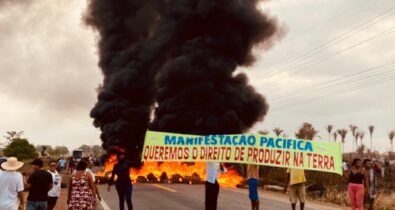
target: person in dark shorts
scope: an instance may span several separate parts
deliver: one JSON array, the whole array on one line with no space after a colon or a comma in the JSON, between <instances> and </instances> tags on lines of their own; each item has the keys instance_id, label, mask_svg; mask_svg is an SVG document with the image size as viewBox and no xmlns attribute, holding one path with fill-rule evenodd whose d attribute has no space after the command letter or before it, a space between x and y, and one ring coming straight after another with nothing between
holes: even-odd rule
<instances>
[{"instance_id":1,"label":"person in dark shorts","mask_svg":"<svg viewBox=\"0 0 395 210\"><path fill-rule=\"evenodd\" d=\"M258 210L259 208L259 197L258 193L259 179L259 166L257 165L253 165L249 164L248 166L247 164L247 175L249 187L249 197L251 201L252 210Z\"/></svg>"},{"instance_id":2,"label":"person in dark shorts","mask_svg":"<svg viewBox=\"0 0 395 210\"><path fill-rule=\"evenodd\" d=\"M47 209L48 192L53 186L52 175L46 171L41 169L43 165L43 161L40 159L35 159L32 163L33 172L28 179L26 185L25 189L29 189L29 194L27 200L27 205L26 209L28 210Z\"/></svg>"}]
</instances>

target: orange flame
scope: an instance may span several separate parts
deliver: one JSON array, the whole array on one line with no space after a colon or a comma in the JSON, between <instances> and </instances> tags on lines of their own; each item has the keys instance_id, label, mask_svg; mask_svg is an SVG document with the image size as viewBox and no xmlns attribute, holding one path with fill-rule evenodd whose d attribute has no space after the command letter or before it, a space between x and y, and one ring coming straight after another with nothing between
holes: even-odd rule
<instances>
[{"instance_id":1,"label":"orange flame","mask_svg":"<svg viewBox=\"0 0 395 210\"><path fill-rule=\"evenodd\" d=\"M198 175L202 180L206 180L205 166L205 162L199 162L192 164L183 163L179 162L165 162L161 163L153 162L145 162L141 169L130 168L130 176L134 183L140 176L148 180L148 175L153 174L156 178L158 182L162 174L162 173L166 173L169 179L174 175L179 175L182 177L177 181L182 182L182 178L190 177ZM227 173L219 174L218 184L222 187L234 188L243 181L243 177L238 174L236 170L230 168ZM97 173L96 172L96 176L105 176L111 172L114 166L117 162L116 155L111 155L109 159L105 162L104 166L104 170ZM193 181L188 181L190 185Z\"/></svg>"}]
</instances>

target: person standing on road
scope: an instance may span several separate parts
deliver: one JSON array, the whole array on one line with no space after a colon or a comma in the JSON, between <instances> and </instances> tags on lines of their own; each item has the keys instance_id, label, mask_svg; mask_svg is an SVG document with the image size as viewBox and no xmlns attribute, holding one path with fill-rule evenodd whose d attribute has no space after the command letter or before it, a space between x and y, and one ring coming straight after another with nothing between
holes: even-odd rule
<instances>
[{"instance_id":1,"label":"person standing on road","mask_svg":"<svg viewBox=\"0 0 395 210\"><path fill-rule=\"evenodd\" d=\"M119 199L119 208L120 210L124 210L124 205L125 199L129 210L133 210L132 199L132 193L133 187L131 179L130 180L129 164L126 162L124 153L120 152L119 152L117 156L118 163L114 165L111 176L111 178L108 184L107 190L110 192L111 190L111 186L114 182L115 175L117 175L117 179L115 182L115 184Z\"/></svg>"},{"instance_id":2,"label":"person standing on road","mask_svg":"<svg viewBox=\"0 0 395 210\"><path fill-rule=\"evenodd\" d=\"M381 173L381 170L379 166L377 165L375 160L373 158L373 164L372 166L372 161L369 159L365 159L364 162L365 176L368 176L369 186L369 191L366 191L365 196L366 201L363 203L366 203L368 207L366 208L369 210L373 210L374 208L374 204L376 197L377 192L376 188L377 184L377 177L380 177Z\"/></svg>"},{"instance_id":3,"label":"person standing on road","mask_svg":"<svg viewBox=\"0 0 395 210\"><path fill-rule=\"evenodd\" d=\"M258 193L259 179L259 166L257 165L248 164L247 167L247 174L249 189L249 197L251 201L252 210L259 210L259 197Z\"/></svg>"},{"instance_id":4,"label":"person standing on road","mask_svg":"<svg viewBox=\"0 0 395 210\"><path fill-rule=\"evenodd\" d=\"M92 168L94 165L94 163L92 162L88 162L88 166L86 170L86 172L91 174L93 183L95 187L95 190L97 198L101 201L101 197L97 186L95 174L93 173Z\"/></svg>"},{"instance_id":5,"label":"person standing on road","mask_svg":"<svg viewBox=\"0 0 395 210\"><path fill-rule=\"evenodd\" d=\"M29 194L27 200L27 210L46 209L47 209L48 202L47 204L48 197L48 191L53 187L53 183L52 176L49 172L46 171L41 169L43 165L43 161L40 159L35 159L32 163L33 172L28 179L26 185L25 183L25 188L29 190Z\"/></svg>"},{"instance_id":6,"label":"person standing on road","mask_svg":"<svg viewBox=\"0 0 395 210\"><path fill-rule=\"evenodd\" d=\"M76 170L77 168L76 174L72 175L69 183L67 203L69 207L69 210L93 210L93 206L95 205L96 201L96 197L95 188L90 174L86 173L87 161L81 160L77 165Z\"/></svg>"},{"instance_id":7,"label":"person standing on road","mask_svg":"<svg viewBox=\"0 0 395 210\"><path fill-rule=\"evenodd\" d=\"M96 182L96 178L95 175L91 169L91 168L93 164L93 163L88 160L88 158L84 158L83 160L87 163L87 167L85 171L86 173L92 177L92 181L95 188L96 197L101 201L101 196L100 196ZM75 175L77 172L77 170L74 170L72 174Z\"/></svg>"},{"instance_id":8,"label":"person standing on road","mask_svg":"<svg viewBox=\"0 0 395 210\"><path fill-rule=\"evenodd\" d=\"M58 173L56 170L57 166L57 162L55 160L51 160L50 162L49 160L49 168L48 172L52 175L53 185L52 189L48 192L48 205L47 209L49 210L53 210L57 202L57 200L60 195L61 184L62 178Z\"/></svg>"},{"instance_id":9,"label":"person standing on road","mask_svg":"<svg viewBox=\"0 0 395 210\"><path fill-rule=\"evenodd\" d=\"M362 166L362 162L361 159L357 158L353 160L352 164L351 169L344 173L345 178L349 181L348 190L349 197L352 205L352 210L363 210L364 202L364 185L369 193L369 179L365 171Z\"/></svg>"},{"instance_id":10,"label":"person standing on road","mask_svg":"<svg viewBox=\"0 0 395 210\"><path fill-rule=\"evenodd\" d=\"M66 167L66 160L62 157L58 162L59 168L59 172L61 173Z\"/></svg>"},{"instance_id":11,"label":"person standing on road","mask_svg":"<svg viewBox=\"0 0 395 210\"><path fill-rule=\"evenodd\" d=\"M15 171L22 167L23 163L18 161L16 157L11 157L7 159L7 161L2 163L0 167L4 170L0 170L0 210L24 210L24 201L23 192L24 188L22 175L18 172Z\"/></svg>"},{"instance_id":12,"label":"person standing on road","mask_svg":"<svg viewBox=\"0 0 395 210\"><path fill-rule=\"evenodd\" d=\"M306 181L305 174L303 169L299 169L289 168L287 171L288 175L286 187L284 188L284 192L288 191L287 190L288 185L289 183L289 193L291 204L292 210L295 210L297 201L299 200L300 204L300 209L302 210L304 209L306 196L305 189L305 185Z\"/></svg>"},{"instance_id":13,"label":"person standing on road","mask_svg":"<svg viewBox=\"0 0 395 210\"><path fill-rule=\"evenodd\" d=\"M219 172L223 173L227 172L226 168L221 165L220 163L216 162L206 162L206 176L207 178L205 184L205 209L208 210L216 210L217 208L217 202L219 191L218 174Z\"/></svg>"},{"instance_id":14,"label":"person standing on road","mask_svg":"<svg viewBox=\"0 0 395 210\"><path fill-rule=\"evenodd\" d=\"M69 157L68 164L68 174L72 174L75 168L75 165L76 163L73 157L71 157L73 156Z\"/></svg>"}]
</instances>

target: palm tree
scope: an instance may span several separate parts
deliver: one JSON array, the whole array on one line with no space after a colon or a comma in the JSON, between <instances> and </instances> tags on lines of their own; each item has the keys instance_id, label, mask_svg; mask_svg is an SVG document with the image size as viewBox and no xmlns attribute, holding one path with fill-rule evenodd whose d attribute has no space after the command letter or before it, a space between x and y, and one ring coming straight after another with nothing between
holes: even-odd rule
<instances>
[{"instance_id":1,"label":"palm tree","mask_svg":"<svg viewBox=\"0 0 395 210\"><path fill-rule=\"evenodd\" d=\"M276 135L278 138L280 136L283 131L282 129L278 128L274 128L273 131Z\"/></svg>"},{"instance_id":2,"label":"palm tree","mask_svg":"<svg viewBox=\"0 0 395 210\"><path fill-rule=\"evenodd\" d=\"M359 137L361 142L361 146L362 148L362 145L364 150L365 146L363 144L363 139L365 135L365 132L361 131L359 133ZM362 149L361 157L363 155L363 151Z\"/></svg>"},{"instance_id":3,"label":"palm tree","mask_svg":"<svg viewBox=\"0 0 395 210\"><path fill-rule=\"evenodd\" d=\"M264 135L268 135L269 133L269 131L265 130L261 130L263 131L258 131L259 134Z\"/></svg>"},{"instance_id":4,"label":"palm tree","mask_svg":"<svg viewBox=\"0 0 395 210\"><path fill-rule=\"evenodd\" d=\"M355 151L357 154L358 145L358 141L360 134L360 133L361 132L357 131L354 137L355 137L355 145L356 143L355 147Z\"/></svg>"},{"instance_id":5,"label":"palm tree","mask_svg":"<svg viewBox=\"0 0 395 210\"><path fill-rule=\"evenodd\" d=\"M393 153L393 139L395 136L395 130L391 131L390 131L388 135L388 136L390 140L391 146L391 150Z\"/></svg>"},{"instance_id":6,"label":"palm tree","mask_svg":"<svg viewBox=\"0 0 395 210\"><path fill-rule=\"evenodd\" d=\"M354 138L356 139L357 132L357 126L351 125L349 126L351 131ZM353 142L353 153L355 151L354 144L354 140ZM355 140L355 142L356 141L358 140Z\"/></svg>"},{"instance_id":7,"label":"palm tree","mask_svg":"<svg viewBox=\"0 0 395 210\"><path fill-rule=\"evenodd\" d=\"M363 131L359 132L359 137L361 142L361 146L363 143L363 139L365 135L365 133L366 132Z\"/></svg>"},{"instance_id":8,"label":"palm tree","mask_svg":"<svg viewBox=\"0 0 395 210\"><path fill-rule=\"evenodd\" d=\"M336 143L337 139L338 133L336 132L333 133L334 140Z\"/></svg>"},{"instance_id":9,"label":"palm tree","mask_svg":"<svg viewBox=\"0 0 395 210\"><path fill-rule=\"evenodd\" d=\"M367 128L369 129L370 137L370 151L372 152L373 151L372 148L372 137L374 130L375 127L372 125L371 125Z\"/></svg>"},{"instance_id":10,"label":"palm tree","mask_svg":"<svg viewBox=\"0 0 395 210\"><path fill-rule=\"evenodd\" d=\"M361 146L357 148L357 154L361 155L359 156L362 157L364 152L366 148L365 145L362 144Z\"/></svg>"},{"instance_id":11,"label":"palm tree","mask_svg":"<svg viewBox=\"0 0 395 210\"><path fill-rule=\"evenodd\" d=\"M337 130L337 132L341 138L342 143L343 147L343 154L344 152L344 145L346 136L348 132L348 130L346 129L339 129L341 130Z\"/></svg>"},{"instance_id":12,"label":"palm tree","mask_svg":"<svg viewBox=\"0 0 395 210\"><path fill-rule=\"evenodd\" d=\"M327 130L329 136L329 140L330 142L330 138L333 127L333 125L328 125L324 128Z\"/></svg>"}]
</instances>

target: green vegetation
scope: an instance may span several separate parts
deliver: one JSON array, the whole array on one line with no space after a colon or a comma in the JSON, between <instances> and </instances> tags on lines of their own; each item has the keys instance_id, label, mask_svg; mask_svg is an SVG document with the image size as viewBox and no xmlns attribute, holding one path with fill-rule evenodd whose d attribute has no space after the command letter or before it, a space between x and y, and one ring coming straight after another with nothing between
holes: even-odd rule
<instances>
[{"instance_id":1,"label":"green vegetation","mask_svg":"<svg viewBox=\"0 0 395 210\"><path fill-rule=\"evenodd\" d=\"M16 139L11 139L11 142L5 147L4 152L3 150L5 156L18 158L18 160L24 160L36 158L38 156L37 154L34 146L28 142L28 140L24 138L14 138Z\"/></svg>"}]
</instances>

